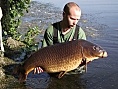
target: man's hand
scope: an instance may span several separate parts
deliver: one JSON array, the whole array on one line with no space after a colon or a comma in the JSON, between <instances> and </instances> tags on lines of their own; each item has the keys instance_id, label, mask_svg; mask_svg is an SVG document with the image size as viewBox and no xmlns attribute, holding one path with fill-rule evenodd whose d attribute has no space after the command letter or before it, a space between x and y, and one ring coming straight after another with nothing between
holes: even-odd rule
<instances>
[{"instance_id":1,"label":"man's hand","mask_svg":"<svg viewBox=\"0 0 118 89\"><path fill-rule=\"evenodd\" d=\"M39 73L37 74L44 72L42 68L41 67L38 67L34 68L34 74Z\"/></svg>"}]
</instances>

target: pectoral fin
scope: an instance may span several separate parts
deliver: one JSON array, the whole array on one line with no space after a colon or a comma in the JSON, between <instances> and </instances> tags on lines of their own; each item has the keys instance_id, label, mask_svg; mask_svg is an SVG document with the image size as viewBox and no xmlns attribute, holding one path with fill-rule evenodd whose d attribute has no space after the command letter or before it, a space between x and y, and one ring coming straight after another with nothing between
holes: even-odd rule
<instances>
[{"instance_id":1,"label":"pectoral fin","mask_svg":"<svg viewBox=\"0 0 118 89\"><path fill-rule=\"evenodd\" d=\"M84 69L87 74L87 63L86 63L83 69Z\"/></svg>"},{"instance_id":2,"label":"pectoral fin","mask_svg":"<svg viewBox=\"0 0 118 89\"><path fill-rule=\"evenodd\" d=\"M58 78L62 78L66 72L67 71L63 71L59 73Z\"/></svg>"}]
</instances>

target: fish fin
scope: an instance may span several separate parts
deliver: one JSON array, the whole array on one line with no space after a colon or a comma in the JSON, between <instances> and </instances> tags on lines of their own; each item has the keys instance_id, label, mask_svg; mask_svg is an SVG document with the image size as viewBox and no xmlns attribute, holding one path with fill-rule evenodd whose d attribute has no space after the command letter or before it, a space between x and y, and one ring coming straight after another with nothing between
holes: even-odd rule
<instances>
[{"instance_id":1,"label":"fish fin","mask_svg":"<svg viewBox=\"0 0 118 89\"><path fill-rule=\"evenodd\" d=\"M83 57L80 65L79 66L79 67L84 66L84 68L82 68L86 71L84 72L87 72L87 59Z\"/></svg>"},{"instance_id":2,"label":"fish fin","mask_svg":"<svg viewBox=\"0 0 118 89\"><path fill-rule=\"evenodd\" d=\"M62 78L66 72L67 71L63 71L59 73L58 78Z\"/></svg>"},{"instance_id":3,"label":"fish fin","mask_svg":"<svg viewBox=\"0 0 118 89\"><path fill-rule=\"evenodd\" d=\"M27 78L27 74L23 73L20 73L19 76L19 81L21 82L25 82L26 78Z\"/></svg>"},{"instance_id":4,"label":"fish fin","mask_svg":"<svg viewBox=\"0 0 118 89\"><path fill-rule=\"evenodd\" d=\"M19 74L20 69L21 65L22 64L17 64L19 65L15 65L13 70L12 73L13 75L18 74Z\"/></svg>"},{"instance_id":5,"label":"fish fin","mask_svg":"<svg viewBox=\"0 0 118 89\"><path fill-rule=\"evenodd\" d=\"M26 80L27 76L27 74L26 74L24 69L21 64L19 64L15 66L12 73L13 75L17 75L18 77L19 82L24 82Z\"/></svg>"},{"instance_id":6,"label":"fish fin","mask_svg":"<svg viewBox=\"0 0 118 89\"><path fill-rule=\"evenodd\" d=\"M87 65L86 63L83 69L85 70L86 74L87 72Z\"/></svg>"},{"instance_id":7,"label":"fish fin","mask_svg":"<svg viewBox=\"0 0 118 89\"><path fill-rule=\"evenodd\" d=\"M86 61L85 67L85 71L87 74L87 60L84 61Z\"/></svg>"}]
</instances>

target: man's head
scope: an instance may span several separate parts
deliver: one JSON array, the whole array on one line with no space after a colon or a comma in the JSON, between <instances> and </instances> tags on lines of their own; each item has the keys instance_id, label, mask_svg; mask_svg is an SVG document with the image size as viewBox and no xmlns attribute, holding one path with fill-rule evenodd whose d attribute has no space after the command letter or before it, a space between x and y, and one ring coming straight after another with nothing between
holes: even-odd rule
<instances>
[{"instance_id":1,"label":"man's head","mask_svg":"<svg viewBox=\"0 0 118 89\"><path fill-rule=\"evenodd\" d=\"M66 26L68 26L68 28L74 27L78 22L81 16L81 10L79 6L75 3L74 2L70 2L68 3L64 6L63 13L63 20Z\"/></svg>"}]
</instances>

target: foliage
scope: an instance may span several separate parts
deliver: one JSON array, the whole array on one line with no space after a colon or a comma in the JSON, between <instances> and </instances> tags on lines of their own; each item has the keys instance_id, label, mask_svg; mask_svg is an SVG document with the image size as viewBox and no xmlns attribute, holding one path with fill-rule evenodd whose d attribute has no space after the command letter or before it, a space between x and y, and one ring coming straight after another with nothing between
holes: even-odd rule
<instances>
[{"instance_id":1,"label":"foliage","mask_svg":"<svg viewBox=\"0 0 118 89\"><path fill-rule=\"evenodd\" d=\"M27 32L28 33L25 33L23 41L26 45L26 47L28 51L32 51L32 50L36 51L38 47L38 44L34 42L35 37L41 32L37 26L36 26L32 28L30 26L29 29Z\"/></svg>"},{"instance_id":2,"label":"foliage","mask_svg":"<svg viewBox=\"0 0 118 89\"><path fill-rule=\"evenodd\" d=\"M31 0L8 0L10 5L10 12L9 13L10 17L10 21L9 26L10 28L8 32L6 32L6 34L11 36L13 39L20 40L21 36L21 35L17 30L18 27L21 22L21 20L20 20L23 15L24 15L24 11L27 11L30 1Z\"/></svg>"},{"instance_id":3,"label":"foliage","mask_svg":"<svg viewBox=\"0 0 118 89\"><path fill-rule=\"evenodd\" d=\"M35 36L36 37L40 32L38 27L32 27L34 28L29 27L29 28L25 35L22 34L18 32L17 28L18 28L21 22L21 18L24 14L24 13L28 12L28 8L30 3L30 0L8 0L7 2L9 6L9 8L7 7L8 9L7 16L6 16L8 20L6 22L8 25L9 27L10 28L4 31L4 35L6 35L8 37L12 37L12 39L19 41L21 41L26 44L26 48L22 49L25 50L27 51L28 50L32 51L30 50L34 50L34 48L38 46L36 45L38 44L34 43Z\"/></svg>"}]
</instances>

